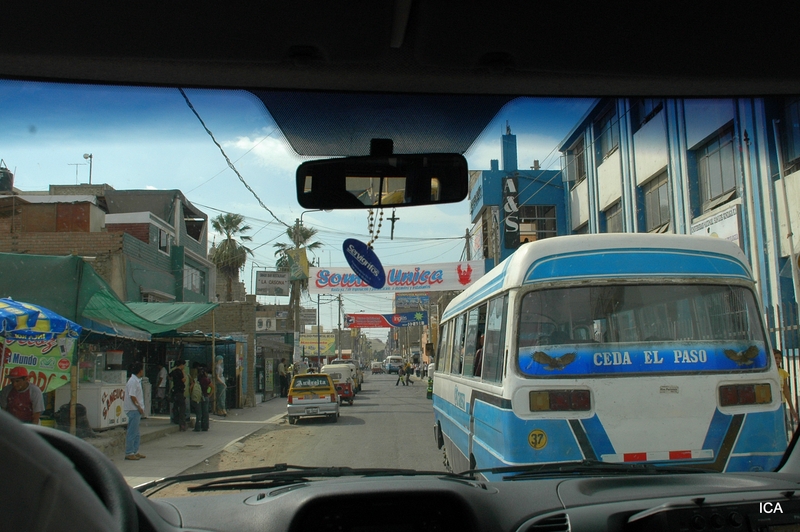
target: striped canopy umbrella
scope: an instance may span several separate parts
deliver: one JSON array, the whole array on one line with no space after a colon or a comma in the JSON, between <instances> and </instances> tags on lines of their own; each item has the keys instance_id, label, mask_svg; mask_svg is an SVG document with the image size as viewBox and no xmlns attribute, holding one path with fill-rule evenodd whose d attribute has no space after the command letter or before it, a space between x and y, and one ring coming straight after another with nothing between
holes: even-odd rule
<instances>
[{"instance_id":1,"label":"striped canopy umbrella","mask_svg":"<svg viewBox=\"0 0 800 532\"><path fill-rule=\"evenodd\" d=\"M16 330L25 329L29 329L35 326L39 316L39 310L26 307L17 302L10 299L0 298L0 334Z\"/></svg>"},{"instance_id":2,"label":"striped canopy umbrella","mask_svg":"<svg viewBox=\"0 0 800 532\"><path fill-rule=\"evenodd\" d=\"M46 308L28 303L16 301L3 297L0 301L0 332L16 330L23 330L61 334L65 332L73 332L79 335L83 327Z\"/></svg>"}]
</instances>

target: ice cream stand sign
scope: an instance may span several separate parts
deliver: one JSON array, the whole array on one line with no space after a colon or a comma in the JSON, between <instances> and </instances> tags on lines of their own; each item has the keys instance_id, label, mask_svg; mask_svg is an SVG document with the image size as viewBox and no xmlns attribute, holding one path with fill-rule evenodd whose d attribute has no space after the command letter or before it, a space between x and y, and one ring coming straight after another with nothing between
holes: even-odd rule
<instances>
[{"instance_id":1,"label":"ice cream stand sign","mask_svg":"<svg viewBox=\"0 0 800 532\"><path fill-rule=\"evenodd\" d=\"M33 319L26 318L24 322L18 320L17 327L2 331L2 357L0 363L2 367L3 385L7 384L5 377L13 367L23 367L28 371L30 381L46 393L54 390L69 382L74 361L76 342L82 329L79 325L47 309L26 303L17 302L9 299L0 299L0 312L9 313L16 308L36 313Z\"/></svg>"}]
</instances>

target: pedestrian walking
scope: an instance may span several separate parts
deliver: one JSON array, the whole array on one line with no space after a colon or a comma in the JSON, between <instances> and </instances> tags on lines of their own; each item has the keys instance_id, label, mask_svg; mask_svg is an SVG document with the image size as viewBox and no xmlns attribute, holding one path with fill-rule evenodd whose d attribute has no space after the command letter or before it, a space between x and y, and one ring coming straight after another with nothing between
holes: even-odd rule
<instances>
[{"instance_id":1,"label":"pedestrian walking","mask_svg":"<svg viewBox=\"0 0 800 532\"><path fill-rule=\"evenodd\" d=\"M288 390L289 386L287 370L286 365L286 358L281 358L280 362L278 366L279 379L280 391L280 397L288 397Z\"/></svg>"},{"instance_id":2,"label":"pedestrian walking","mask_svg":"<svg viewBox=\"0 0 800 532\"><path fill-rule=\"evenodd\" d=\"M204 366L200 366L198 373L198 385L201 391L200 414L200 418L199 422L201 431L208 431L209 427L209 404L212 393L211 379L208 374L207 370ZM196 423L195 430L197 430L197 421Z\"/></svg>"},{"instance_id":3,"label":"pedestrian walking","mask_svg":"<svg viewBox=\"0 0 800 532\"><path fill-rule=\"evenodd\" d=\"M161 413L168 412L169 408L166 394L168 378L168 373L166 368L162 363L157 363L158 370L156 388L156 412Z\"/></svg>"},{"instance_id":4,"label":"pedestrian walking","mask_svg":"<svg viewBox=\"0 0 800 532\"><path fill-rule=\"evenodd\" d=\"M216 357L216 394L217 392L216 401L216 410L218 415L223 416L227 416L226 403L226 388L227 388L224 376L224 358L221 354Z\"/></svg>"},{"instance_id":5,"label":"pedestrian walking","mask_svg":"<svg viewBox=\"0 0 800 532\"><path fill-rule=\"evenodd\" d=\"M145 403L141 380L144 374L144 365L140 362L135 362L131 368L131 374L125 389L125 396L123 400L123 409L126 413L128 420L126 436L125 460L139 460L146 457L138 452L140 443L140 422L141 418L144 414Z\"/></svg>"},{"instance_id":6,"label":"pedestrian walking","mask_svg":"<svg viewBox=\"0 0 800 532\"><path fill-rule=\"evenodd\" d=\"M411 380L411 376L413 371L413 369L410 363L407 363L405 367L405 383L406 385L411 384L413 384L413 380Z\"/></svg>"},{"instance_id":7,"label":"pedestrian walking","mask_svg":"<svg viewBox=\"0 0 800 532\"><path fill-rule=\"evenodd\" d=\"M198 433L201 429L201 421L202 415L201 411L202 391L198 381L200 364L196 362L193 365L190 376L190 383L189 394L191 411L195 416L194 431Z\"/></svg>"},{"instance_id":8,"label":"pedestrian walking","mask_svg":"<svg viewBox=\"0 0 800 532\"><path fill-rule=\"evenodd\" d=\"M186 377L184 372L185 360L178 360L175 367L170 374L172 386L172 397L174 421L178 423L181 431L185 431L187 427L186 422L186 404L185 400L186 382Z\"/></svg>"},{"instance_id":9,"label":"pedestrian walking","mask_svg":"<svg viewBox=\"0 0 800 532\"><path fill-rule=\"evenodd\" d=\"M401 381L405 387L407 384L404 379L405 375L405 370L403 366L398 367L398 379L396 383L396 387Z\"/></svg>"}]
</instances>

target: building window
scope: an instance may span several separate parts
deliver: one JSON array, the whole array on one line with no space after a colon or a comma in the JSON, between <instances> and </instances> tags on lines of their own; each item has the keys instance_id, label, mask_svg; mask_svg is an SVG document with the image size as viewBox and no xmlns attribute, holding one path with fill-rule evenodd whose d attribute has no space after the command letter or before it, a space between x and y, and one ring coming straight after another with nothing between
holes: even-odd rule
<instances>
[{"instance_id":1,"label":"building window","mask_svg":"<svg viewBox=\"0 0 800 532\"><path fill-rule=\"evenodd\" d=\"M583 181L586 177L585 149L583 138L580 138L566 153L566 167L565 171L567 175L567 180L577 184Z\"/></svg>"},{"instance_id":2,"label":"building window","mask_svg":"<svg viewBox=\"0 0 800 532\"><path fill-rule=\"evenodd\" d=\"M716 137L695 152L697 162L698 180L701 204L703 212L710 210L735 196L736 177L733 138L733 128L728 128Z\"/></svg>"},{"instance_id":3,"label":"building window","mask_svg":"<svg viewBox=\"0 0 800 532\"><path fill-rule=\"evenodd\" d=\"M605 223L605 232L610 233L619 233L623 232L622 214L621 203L619 201L604 211Z\"/></svg>"},{"instance_id":4,"label":"building window","mask_svg":"<svg viewBox=\"0 0 800 532\"><path fill-rule=\"evenodd\" d=\"M787 99L783 114L782 125L782 147L784 163L784 175L788 175L796 171L800 170L800 98L796 98Z\"/></svg>"},{"instance_id":5,"label":"building window","mask_svg":"<svg viewBox=\"0 0 800 532\"><path fill-rule=\"evenodd\" d=\"M159 251L169 254L169 247L170 237L168 233L162 229L159 229L159 241L158 245Z\"/></svg>"},{"instance_id":6,"label":"building window","mask_svg":"<svg viewBox=\"0 0 800 532\"><path fill-rule=\"evenodd\" d=\"M663 99L654 99L642 98L634 100L631 104L631 120L633 131L637 131L659 113L663 108Z\"/></svg>"},{"instance_id":7,"label":"building window","mask_svg":"<svg viewBox=\"0 0 800 532\"><path fill-rule=\"evenodd\" d=\"M522 205L519 210L520 218L520 243L531 242L545 238L552 237L557 235L556 209L554 205Z\"/></svg>"},{"instance_id":8,"label":"building window","mask_svg":"<svg viewBox=\"0 0 800 532\"><path fill-rule=\"evenodd\" d=\"M594 124L596 156L599 163L607 157L619 146L619 126L614 105L612 103L608 108Z\"/></svg>"},{"instance_id":9,"label":"building window","mask_svg":"<svg viewBox=\"0 0 800 532\"><path fill-rule=\"evenodd\" d=\"M669 227L670 217L670 203L667 171L665 171L641 186L644 197L645 223L647 232L663 232Z\"/></svg>"},{"instance_id":10,"label":"building window","mask_svg":"<svg viewBox=\"0 0 800 532\"><path fill-rule=\"evenodd\" d=\"M201 294L205 294L205 273L202 271L185 264L184 269L184 274L183 285L184 289L192 291Z\"/></svg>"}]
</instances>

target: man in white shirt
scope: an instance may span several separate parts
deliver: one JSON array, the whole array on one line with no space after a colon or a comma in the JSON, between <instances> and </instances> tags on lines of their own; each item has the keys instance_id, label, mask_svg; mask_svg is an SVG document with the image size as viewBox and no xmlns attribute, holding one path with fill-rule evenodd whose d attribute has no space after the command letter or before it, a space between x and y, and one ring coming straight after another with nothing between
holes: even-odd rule
<instances>
[{"instance_id":1,"label":"man in white shirt","mask_svg":"<svg viewBox=\"0 0 800 532\"><path fill-rule=\"evenodd\" d=\"M144 374L144 368L142 362L135 362L131 368L131 375L126 385L126 389L123 404L128 420L126 440L125 460L138 460L146 457L139 453L140 435L139 425L141 418L144 413L144 396L141 381Z\"/></svg>"},{"instance_id":2,"label":"man in white shirt","mask_svg":"<svg viewBox=\"0 0 800 532\"><path fill-rule=\"evenodd\" d=\"M157 403L156 408L158 413L169 413L168 403L166 399L166 393L168 374L166 367L162 364L158 363L159 371L157 377L157 391L156 395Z\"/></svg>"}]
</instances>

